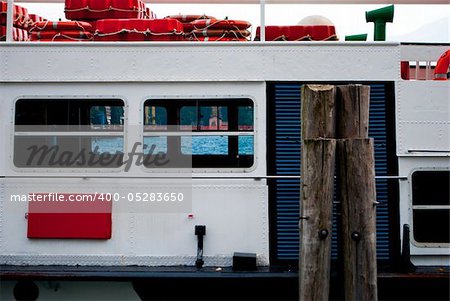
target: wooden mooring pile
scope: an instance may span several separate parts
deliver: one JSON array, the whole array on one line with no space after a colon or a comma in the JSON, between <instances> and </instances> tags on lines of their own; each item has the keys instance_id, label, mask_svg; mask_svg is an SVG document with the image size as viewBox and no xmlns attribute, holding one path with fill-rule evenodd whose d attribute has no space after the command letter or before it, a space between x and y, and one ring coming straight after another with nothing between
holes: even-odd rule
<instances>
[{"instance_id":1,"label":"wooden mooring pile","mask_svg":"<svg viewBox=\"0 0 450 301\"><path fill-rule=\"evenodd\" d=\"M341 236L345 300L377 300L376 231L376 198L373 139L368 138L369 101L370 87L362 85L333 86L329 85L304 85L302 89L302 156L300 217L299 300L329 300L332 224L335 177L338 192L335 198L340 202Z\"/></svg>"}]
</instances>

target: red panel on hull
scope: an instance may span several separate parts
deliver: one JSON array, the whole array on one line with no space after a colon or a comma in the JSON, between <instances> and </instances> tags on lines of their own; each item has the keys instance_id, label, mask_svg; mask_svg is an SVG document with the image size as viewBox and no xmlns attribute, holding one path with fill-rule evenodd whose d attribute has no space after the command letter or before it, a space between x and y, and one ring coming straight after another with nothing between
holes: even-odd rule
<instances>
[{"instance_id":1,"label":"red panel on hull","mask_svg":"<svg viewBox=\"0 0 450 301\"><path fill-rule=\"evenodd\" d=\"M28 238L52 238L107 239L111 238L111 230L112 226L111 222L112 202L101 199L101 194L65 193L30 193L28 207Z\"/></svg>"},{"instance_id":2,"label":"red panel on hull","mask_svg":"<svg viewBox=\"0 0 450 301\"><path fill-rule=\"evenodd\" d=\"M28 213L28 229L27 238L67 238L90 239L110 239L112 227L111 213Z\"/></svg>"}]
</instances>

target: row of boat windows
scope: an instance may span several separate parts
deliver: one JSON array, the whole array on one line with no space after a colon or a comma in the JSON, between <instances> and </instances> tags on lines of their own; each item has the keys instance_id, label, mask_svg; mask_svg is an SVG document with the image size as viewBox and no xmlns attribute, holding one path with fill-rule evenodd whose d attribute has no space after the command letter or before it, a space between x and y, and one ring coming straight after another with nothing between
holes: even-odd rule
<instances>
[{"instance_id":1,"label":"row of boat windows","mask_svg":"<svg viewBox=\"0 0 450 301\"><path fill-rule=\"evenodd\" d=\"M143 133L142 137L131 145L127 145L127 150L132 151L141 150L143 165L149 168L175 168L182 167L205 168L250 168L254 162L254 105L250 99L222 99L178 100L148 100L144 103L142 120L143 126L127 125L127 131ZM123 101L115 99L21 99L16 102L15 113L14 162L17 167L54 167L83 168L87 167L104 168L116 168L125 163L125 123L127 116ZM154 165L157 158L172 164ZM116 159L108 161L104 158L109 157Z\"/></svg>"}]
</instances>

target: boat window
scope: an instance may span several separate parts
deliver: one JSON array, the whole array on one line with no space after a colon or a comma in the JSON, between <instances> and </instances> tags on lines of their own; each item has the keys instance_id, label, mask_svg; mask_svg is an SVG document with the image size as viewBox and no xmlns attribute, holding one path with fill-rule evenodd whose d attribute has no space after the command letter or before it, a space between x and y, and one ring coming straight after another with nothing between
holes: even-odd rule
<instances>
[{"instance_id":1,"label":"boat window","mask_svg":"<svg viewBox=\"0 0 450 301\"><path fill-rule=\"evenodd\" d=\"M21 99L16 102L15 109L14 154L14 163L16 167L25 168L116 168L122 165L124 149L124 104L122 100L110 99Z\"/></svg>"},{"instance_id":2,"label":"boat window","mask_svg":"<svg viewBox=\"0 0 450 301\"><path fill-rule=\"evenodd\" d=\"M254 109L253 102L249 99L186 99L166 100L152 99L146 101L144 105L144 148L151 151L145 153L150 156L161 152L170 156L175 156L179 159L186 158L192 161L192 168L247 168L253 166L254 154ZM147 120L161 120L155 123L159 127L147 127Z\"/></svg>"},{"instance_id":3,"label":"boat window","mask_svg":"<svg viewBox=\"0 0 450 301\"><path fill-rule=\"evenodd\" d=\"M415 241L421 243L450 243L450 234L449 230L450 218L450 194L449 190L450 176L450 171L440 170L424 170L422 171L417 171L412 174L412 192L413 214L413 233Z\"/></svg>"}]
</instances>

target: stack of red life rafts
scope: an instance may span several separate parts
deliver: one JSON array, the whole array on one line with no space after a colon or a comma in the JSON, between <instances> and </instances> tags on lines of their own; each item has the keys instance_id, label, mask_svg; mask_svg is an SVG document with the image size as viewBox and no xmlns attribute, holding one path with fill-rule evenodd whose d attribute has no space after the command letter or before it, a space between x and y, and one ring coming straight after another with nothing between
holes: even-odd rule
<instances>
[{"instance_id":1,"label":"stack of red life rafts","mask_svg":"<svg viewBox=\"0 0 450 301\"><path fill-rule=\"evenodd\" d=\"M211 17L202 15L198 16L195 15L189 16L176 15L178 16L168 16L167 18L176 19L183 22L186 40L195 41L248 41L252 33L248 30L252 24L246 21L225 19L221 20Z\"/></svg>"},{"instance_id":2,"label":"stack of red life rafts","mask_svg":"<svg viewBox=\"0 0 450 301\"><path fill-rule=\"evenodd\" d=\"M95 29L93 39L96 41L174 41L183 39L183 25L179 22L175 20L163 20L155 19L153 13L147 8L142 0L65 0L65 13L67 19L90 22Z\"/></svg>"},{"instance_id":3,"label":"stack of red life rafts","mask_svg":"<svg viewBox=\"0 0 450 301\"><path fill-rule=\"evenodd\" d=\"M338 39L336 33L334 25L294 25L290 26L265 26L265 37L266 41L334 41ZM258 27L256 31L255 40L260 40L260 27Z\"/></svg>"},{"instance_id":4,"label":"stack of red life rafts","mask_svg":"<svg viewBox=\"0 0 450 301\"><path fill-rule=\"evenodd\" d=\"M31 21L29 17L27 9L18 5L14 5L13 12L14 16L13 17L13 41L29 41L28 29L31 25ZM7 2L1 0L0 5L0 41L5 41L7 32L6 28L7 16Z\"/></svg>"},{"instance_id":5,"label":"stack of red life rafts","mask_svg":"<svg viewBox=\"0 0 450 301\"><path fill-rule=\"evenodd\" d=\"M79 21L37 21L34 25L30 31L31 35L31 41L39 41L43 42L56 41L63 42L86 41L91 41L93 38L93 33L94 29L90 23Z\"/></svg>"}]
</instances>

